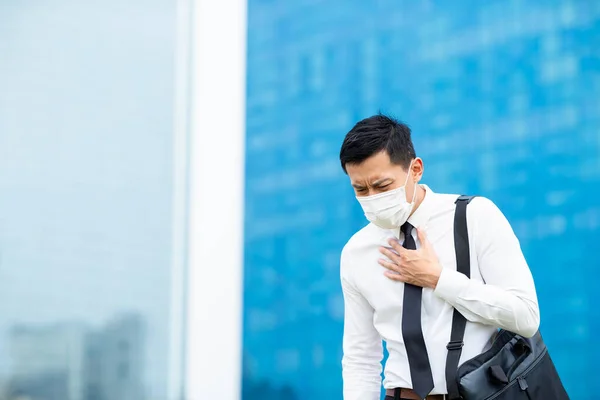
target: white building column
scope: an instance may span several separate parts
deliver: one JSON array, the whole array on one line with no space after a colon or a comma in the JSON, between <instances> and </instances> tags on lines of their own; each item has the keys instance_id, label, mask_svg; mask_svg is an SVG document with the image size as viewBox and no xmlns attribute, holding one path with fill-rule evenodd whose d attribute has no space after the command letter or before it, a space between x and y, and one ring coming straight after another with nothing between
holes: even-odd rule
<instances>
[{"instance_id":1,"label":"white building column","mask_svg":"<svg viewBox=\"0 0 600 400\"><path fill-rule=\"evenodd\" d=\"M193 0L191 26L192 47L190 109L190 180L189 207L188 276L186 390L185 400L205 400L212 399L235 400L241 397L241 348L243 269L243 239L246 67L246 21L247 5L245 0Z\"/></svg>"}]
</instances>

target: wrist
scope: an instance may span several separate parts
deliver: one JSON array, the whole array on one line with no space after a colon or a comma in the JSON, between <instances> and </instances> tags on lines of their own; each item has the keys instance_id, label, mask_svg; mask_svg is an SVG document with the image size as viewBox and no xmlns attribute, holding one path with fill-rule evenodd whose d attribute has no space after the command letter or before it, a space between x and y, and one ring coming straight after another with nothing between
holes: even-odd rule
<instances>
[{"instance_id":1,"label":"wrist","mask_svg":"<svg viewBox=\"0 0 600 400\"><path fill-rule=\"evenodd\" d=\"M429 287L435 290L438 284L441 274L442 270L441 266L437 265L436 266L432 271L429 277L428 283L428 287Z\"/></svg>"}]
</instances>

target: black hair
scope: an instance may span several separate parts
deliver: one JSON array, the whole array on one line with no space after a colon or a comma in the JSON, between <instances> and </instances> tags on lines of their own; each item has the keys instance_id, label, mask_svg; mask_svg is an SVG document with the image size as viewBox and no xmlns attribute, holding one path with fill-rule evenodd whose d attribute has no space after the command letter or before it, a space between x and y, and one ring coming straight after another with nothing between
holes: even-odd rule
<instances>
[{"instance_id":1,"label":"black hair","mask_svg":"<svg viewBox=\"0 0 600 400\"><path fill-rule=\"evenodd\" d=\"M346 168L346 164L360 164L370 157L385 150L393 164L400 165L405 169L409 168L410 163L416 156L411 137L411 131L409 126L389 116L379 114L362 120L357 123L346 135L341 147L340 154L340 160L343 171L347 173Z\"/></svg>"}]
</instances>

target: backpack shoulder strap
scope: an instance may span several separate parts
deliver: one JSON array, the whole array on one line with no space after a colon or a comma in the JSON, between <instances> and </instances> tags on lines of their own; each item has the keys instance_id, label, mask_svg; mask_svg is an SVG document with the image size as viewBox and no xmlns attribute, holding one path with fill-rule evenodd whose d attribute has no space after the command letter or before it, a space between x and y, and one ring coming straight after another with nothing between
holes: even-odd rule
<instances>
[{"instance_id":1,"label":"backpack shoulder strap","mask_svg":"<svg viewBox=\"0 0 600 400\"><path fill-rule=\"evenodd\" d=\"M445 373L449 400L461 399L458 388L458 383L456 379L456 375L462 351L466 320L464 316L454 308L450 341L447 346L448 352L446 362L446 369ZM460 195L455 202L454 231L455 250L457 266L457 271L465 275L470 278L470 254L466 212L467 206L475 196Z\"/></svg>"}]
</instances>

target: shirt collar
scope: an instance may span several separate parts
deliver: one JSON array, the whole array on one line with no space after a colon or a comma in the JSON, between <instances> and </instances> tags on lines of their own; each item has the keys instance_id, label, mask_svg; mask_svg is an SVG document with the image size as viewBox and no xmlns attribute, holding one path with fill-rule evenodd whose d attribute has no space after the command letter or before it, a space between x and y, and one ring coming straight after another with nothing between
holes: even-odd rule
<instances>
[{"instance_id":1,"label":"shirt collar","mask_svg":"<svg viewBox=\"0 0 600 400\"><path fill-rule=\"evenodd\" d=\"M419 185L425 190L425 195L423 200L419 206L409 218L408 221L413 227L417 228L425 226L427 222L428 222L432 212L432 207L434 202L433 198L435 194L426 184Z\"/></svg>"}]
</instances>

